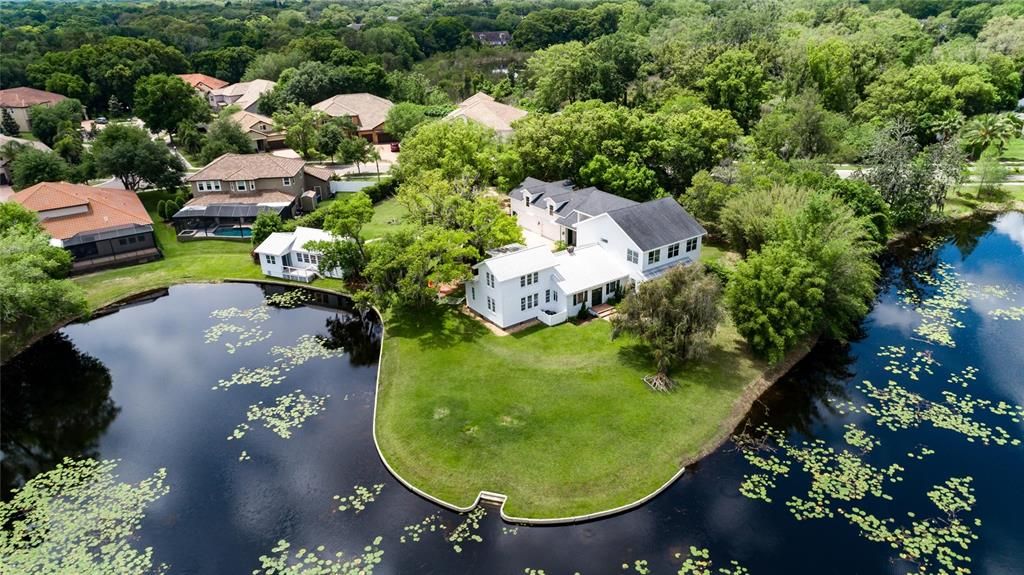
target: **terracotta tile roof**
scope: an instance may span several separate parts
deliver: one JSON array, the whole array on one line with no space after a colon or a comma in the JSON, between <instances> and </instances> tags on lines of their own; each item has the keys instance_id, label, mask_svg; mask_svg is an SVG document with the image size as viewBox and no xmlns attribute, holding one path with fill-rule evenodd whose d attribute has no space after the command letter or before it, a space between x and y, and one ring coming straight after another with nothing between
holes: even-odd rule
<instances>
[{"instance_id":1,"label":"terracotta tile roof","mask_svg":"<svg viewBox=\"0 0 1024 575\"><path fill-rule=\"evenodd\" d=\"M220 180L224 181L239 180L255 180L265 178L272 178L293 177L301 171L306 164L302 159L294 158L287 158L265 153L253 154L236 154L228 153L217 158L201 170L188 177L187 181L199 181Z\"/></svg>"},{"instance_id":2,"label":"terracotta tile roof","mask_svg":"<svg viewBox=\"0 0 1024 575\"><path fill-rule=\"evenodd\" d=\"M0 107L13 108L24 108L41 104L58 102L67 99L65 96L50 92L27 87L17 87L3 90L0 90Z\"/></svg>"},{"instance_id":3,"label":"terracotta tile roof","mask_svg":"<svg viewBox=\"0 0 1024 575\"><path fill-rule=\"evenodd\" d=\"M35 212L42 212L77 206L88 206L86 211L41 220L41 224L52 237L62 240L67 240L80 233L96 231L130 225L152 225L152 220L139 198L133 191L100 188L63 182L43 182L21 191L13 196L14 201Z\"/></svg>"},{"instance_id":4,"label":"terracotta tile roof","mask_svg":"<svg viewBox=\"0 0 1024 575\"><path fill-rule=\"evenodd\" d=\"M446 118L451 119L462 118L474 121L498 132L508 132L512 130L511 123L527 115L527 111L498 102L488 95L480 92L459 104L458 108L447 115Z\"/></svg>"},{"instance_id":5,"label":"terracotta tile roof","mask_svg":"<svg viewBox=\"0 0 1024 575\"><path fill-rule=\"evenodd\" d=\"M263 204L290 203L296 199L290 194L279 191L264 191L266 192L251 193L247 194L241 193L236 194L222 193L216 193L198 195L184 205L188 206L202 206L218 204Z\"/></svg>"},{"instance_id":6,"label":"terracotta tile roof","mask_svg":"<svg viewBox=\"0 0 1024 575\"><path fill-rule=\"evenodd\" d=\"M230 84L227 81L221 80L215 77L199 73L191 73L189 74L178 74L177 76L183 80L194 88L198 87L201 84L206 86L212 90L220 89Z\"/></svg>"},{"instance_id":7,"label":"terracotta tile roof","mask_svg":"<svg viewBox=\"0 0 1024 575\"><path fill-rule=\"evenodd\" d=\"M312 106L313 109L321 111L333 117L349 116L358 118L357 127L361 130L373 130L385 122L388 112L393 105L391 101L369 93L339 94Z\"/></svg>"}]
</instances>

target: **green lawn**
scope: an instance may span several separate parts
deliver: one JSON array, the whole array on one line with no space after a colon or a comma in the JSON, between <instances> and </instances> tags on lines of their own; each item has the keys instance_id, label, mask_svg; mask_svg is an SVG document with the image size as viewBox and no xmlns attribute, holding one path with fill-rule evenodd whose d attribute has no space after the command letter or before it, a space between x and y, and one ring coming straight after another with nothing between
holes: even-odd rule
<instances>
[{"instance_id":1,"label":"green lawn","mask_svg":"<svg viewBox=\"0 0 1024 575\"><path fill-rule=\"evenodd\" d=\"M163 259L149 263L107 270L76 277L75 281L85 289L90 308L95 309L142 291L188 282L213 282L230 278L247 279L264 279L259 266L253 262L249 254L252 248L251 243L222 240L200 240L183 243L177 241L173 227L161 222L155 208L159 200L170 198L173 194L162 192L144 192L138 194L153 218L157 243L164 255ZM320 279L313 283L318 287L341 290L344 286L340 280Z\"/></svg>"},{"instance_id":2,"label":"green lawn","mask_svg":"<svg viewBox=\"0 0 1024 575\"><path fill-rule=\"evenodd\" d=\"M379 238L388 233L412 227L402 221L408 213L407 209L397 202L396 198L390 198L379 203L374 206L374 215L371 221L363 227L364 237L367 239Z\"/></svg>"},{"instance_id":3,"label":"green lawn","mask_svg":"<svg viewBox=\"0 0 1024 575\"><path fill-rule=\"evenodd\" d=\"M1007 147L999 158L1004 161L1011 161L1024 162L1024 138L1017 138L1011 141L1010 141Z\"/></svg>"},{"instance_id":4,"label":"green lawn","mask_svg":"<svg viewBox=\"0 0 1024 575\"><path fill-rule=\"evenodd\" d=\"M731 326L722 327L707 360L672 375L680 385L670 393L652 392L640 378L652 371L649 359L629 340L610 340L611 324L599 319L580 326L568 323L553 327L538 327L510 336L496 337L478 322L450 309L410 318L392 318L387 324L376 419L377 436L384 456L402 477L429 493L462 507L471 504L481 489L508 494L507 512L515 516L534 518L572 516L614 508L651 494L711 443L732 431L727 422L746 386L758 376L765 365L750 358L741 339Z\"/></svg>"},{"instance_id":5,"label":"green lawn","mask_svg":"<svg viewBox=\"0 0 1024 575\"><path fill-rule=\"evenodd\" d=\"M971 213L980 208L991 209L1009 208L1014 202L1024 203L1024 185L1007 184L1002 184L1000 196L992 198L976 198L978 184L964 184L954 193L948 195L944 206L944 213L950 216L959 216Z\"/></svg>"}]
</instances>

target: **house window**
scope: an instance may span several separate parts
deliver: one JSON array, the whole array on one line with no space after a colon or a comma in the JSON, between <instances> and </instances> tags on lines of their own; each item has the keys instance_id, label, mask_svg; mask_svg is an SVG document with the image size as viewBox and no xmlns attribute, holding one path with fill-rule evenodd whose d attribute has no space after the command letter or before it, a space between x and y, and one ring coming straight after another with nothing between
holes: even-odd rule
<instances>
[{"instance_id":1,"label":"house window","mask_svg":"<svg viewBox=\"0 0 1024 575\"><path fill-rule=\"evenodd\" d=\"M246 181L236 181L235 184L235 190L238 191L247 191L248 189L248 182Z\"/></svg>"},{"instance_id":2,"label":"house window","mask_svg":"<svg viewBox=\"0 0 1024 575\"><path fill-rule=\"evenodd\" d=\"M521 276L520 279L520 286L525 288L527 276Z\"/></svg>"},{"instance_id":3,"label":"house window","mask_svg":"<svg viewBox=\"0 0 1024 575\"><path fill-rule=\"evenodd\" d=\"M532 306L530 307L537 307L539 304L539 293L535 293L532 297Z\"/></svg>"},{"instance_id":4,"label":"house window","mask_svg":"<svg viewBox=\"0 0 1024 575\"><path fill-rule=\"evenodd\" d=\"M526 207L530 207L531 203L531 199L529 196L525 196L524 194L525 205Z\"/></svg>"},{"instance_id":5,"label":"house window","mask_svg":"<svg viewBox=\"0 0 1024 575\"><path fill-rule=\"evenodd\" d=\"M494 276L488 272L486 274L486 284L490 287L494 288Z\"/></svg>"},{"instance_id":6,"label":"house window","mask_svg":"<svg viewBox=\"0 0 1024 575\"><path fill-rule=\"evenodd\" d=\"M119 240L119 244L121 245L125 245L127 244L127 240L126 238L122 238Z\"/></svg>"},{"instance_id":7,"label":"house window","mask_svg":"<svg viewBox=\"0 0 1024 575\"><path fill-rule=\"evenodd\" d=\"M221 181L197 181L197 191L221 191Z\"/></svg>"},{"instance_id":8,"label":"house window","mask_svg":"<svg viewBox=\"0 0 1024 575\"><path fill-rule=\"evenodd\" d=\"M648 265L650 265L659 262L661 254L660 249L654 250L648 253Z\"/></svg>"},{"instance_id":9,"label":"house window","mask_svg":"<svg viewBox=\"0 0 1024 575\"><path fill-rule=\"evenodd\" d=\"M527 299L528 298L525 297L521 298L521 311L525 311L527 308Z\"/></svg>"},{"instance_id":10,"label":"house window","mask_svg":"<svg viewBox=\"0 0 1024 575\"><path fill-rule=\"evenodd\" d=\"M265 255L265 259L266 263L272 264L276 264L276 257L272 255Z\"/></svg>"},{"instance_id":11,"label":"house window","mask_svg":"<svg viewBox=\"0 0 1024 575\"><path fill-rule=\"evenodd\" d=\"M538 272L534 272L532 275L532 279L533 283L538 283L539 281L539 276Z\"/></svg>"},{"instance_id":12,"label":"house window","mask_svg":"<svg viewBox=\"0 0 1024 575\"><path fill-rule=\"evenodd\" d=\"M551 290L549 289L545 291L545 303L549 303L551 300Z\"/></svg>"},{"instance_id":13,"label":"house window","mask_svg":"<svg viewBox=\"0 0 1024 575\"><path fill-rule=\"evenodd\" d=\"M638 264L638 252L632 250L627 248L626 252L626 257L627 261L634 264Z\"/></svg>"},{"instance_id":14,"label":"house window","mask_svg":"<svg viewBox=\"0 0 1024 575\"><path fill-rule=\"evenodd\" d=\"M548 208L548 212L549 216L552 216L553 214L554 209L554 205L549 205Z\"/></svg>"},{"instance_id":15,"label":"house window","mask_svg":"<svg viewBox=\"0 0 1024 575\"><path fill-rule=\"evenodd\" d=\"M556 289L552 294L553 301L557 302L558 300L558 293Z\"/></svg>"},{"instance_id":16,"label":"house window","mask_svg":"<svg viewBox=\"0 0 1024 575\"><path fill-rule=\"evenodd\" d=\"M686 251L688 252L696 250L698 245L698 238L692 238L686 241Z\"/></svg>"},{"instance_id":17,"label":"house window","mask_svg":"<svg viewBox=\"0 0 1024 575\"><path fill-rule=\"evenodd\" d=\"M290 187L292 184L292 178L290 177L284 177L286 178L282 178L282 185L285 187Z\"/></svg>"},{"instance_id":18,"label":"house window","mask_svg":"<svg viewBox=\"0 0 1024 575\"><path fill-rule=\"evenodd\" d=\"M573 305L577 305L586 302L587 295L586 291L581 293L573 294Z\"/></svg>"},{"instance_id":19,"label":"house window","mask_svg":"<svg viewBox=\"0 0 1024 575\"><path fill-rule=\"evenodd\" d=\"M471 299L475 301L475 287L472 287L471 285Z\"/></svg>"},{"instance_id":20,"label":"house window","mask_svg":"<svg viewBox=\"0 0 1024 575\"><path fill-rule=\"evenodd\" d=\"M315 265L319 265L319 256L317 255L310 255L310 257L311 263Z\"/></svg>"},{"instance_id":21,"label":"house window","mask_svg":"<svg viewBox=\"0 0 1024 575\"><path fill-rule=\"evenodd\" d=\"M680 247L678 243L668 246L667 258L670 259L678 256Z\"/></svg>"},{"instance_id":22,"label":"house window","mask_svg":"<svg viewBox=\"0 0 1024 575\"><path fill-rule=\"evenodd\" d=\"M496 305L494 300L489 296L487 298L487 306L490 311L495 312L496 312Z\"/></svg>"},{"instance_id":23,"label":"house window","mask_svg":"<svg viewBox=\"0 0 1024 575\"><path fill-rule=\"evenodd\" d=\"M607 295L612 294L618 291L620 286L620 280L615 280L617 281L611 282L606 284L605 289L605 294Z\"/></svg>"}]
</instances>

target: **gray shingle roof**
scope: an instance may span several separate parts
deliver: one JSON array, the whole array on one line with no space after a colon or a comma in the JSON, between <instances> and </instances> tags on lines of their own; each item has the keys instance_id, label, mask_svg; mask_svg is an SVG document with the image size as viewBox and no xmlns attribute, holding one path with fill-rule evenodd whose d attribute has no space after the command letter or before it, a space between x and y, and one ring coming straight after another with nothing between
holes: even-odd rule
<instances>
[{"instance_id":1,"label":"gray shingle roof","mask_svg":"<svg viewBox=\"0 0 1024 575\"><path fill-rule=\"evenodd\" d=\"M662 198L607 213L638 246L643 252L705 234L706 230L673 198Z\"/></svg>"},{"instance_id":2,"label":"gray shingle roof","mask_svg":"<svg viewBox=\"0 0 1024 575\"><path fill-rule=\"evenodd\" d=\"M572 192L572 182L568 180L549 182L530 177L527 177L523 182L509 193L510 197L519 200L523 200L523 191L528 190L534 195L541 194L545 197L554 197ZM540 198L534 197L535 201Z\"/></svg>"},{"instance_id":3,"label":"gray shingle roof","mask_svg":"<svg viewBox=\"0 0 1024 575\"><path fill-rule=\"evenodd\" d=\"M577 212L593 217L609 212L637 205L635 201L608 193L593 187L589 187L571 193L564 205L559 205L557 211L562 215L556 222L561 225L572 227L578 220L572 213Z\"/></svg>"}]
</instances>

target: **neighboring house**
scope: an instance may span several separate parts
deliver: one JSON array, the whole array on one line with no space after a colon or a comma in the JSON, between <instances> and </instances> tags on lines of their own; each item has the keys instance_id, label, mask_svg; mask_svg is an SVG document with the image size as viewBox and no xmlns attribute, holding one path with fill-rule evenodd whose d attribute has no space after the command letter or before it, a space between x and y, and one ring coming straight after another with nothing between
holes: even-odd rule
<instances>
[{"instance_id":1,"label":"neighboring house","mask_svg":"<svg viewBox=\"0 0 1024 575\"><path fill-rule=\"evenodd\" d=\"M256 151L261 152L284 148L285 132L274 129L274 124L271 118L252 112L240 111L229 116L230 121L236 123L249 137L253 141Z\"/></svg>"},{"instance_id":2,"label":"neighboring house","mask_svg":"<svg viewBox=\"0 0 1024 575\"><path fill-rule=\"evenodd\" d=\"M68 250L73 257L72 272L79 272L158 259L161 255L156 246L152 220L137 195L132 191L94 187L63 182L43 182L30 187L14 195L12 200L37 213L43 227L51 236L51 244Z\"/></svg>"},{"instance_id":3,"label":"neighboring house","mask_svg":"<svg viewBox=\"0 0 1024 575\"><path fill-rule=\"evenodd\" d=\"M39 141L7 136L0 133L0 148L10 145L28 146L44 152L52 152L51 148ZM10 171L10 161L5 155L0 157L0 185L10 185L12 181L12 175Z\"/></svg>"},{"instance_id":4,"label":"neighboring house","mask_svg":"<svg viewBox=\"0 0 1024 575\"><path fill-rule=\"evenodd\" d=\"M223 88L229 85L229 82L207 75L199 73L193 73L189 74L178 74L177 76L201 93L204 97L208 97L209 92Z\"/></svg>"},{"instance_id":5,"label":"neighboring house","mask_svg":"<svg viewBox=\"0 0 1024 575\"><path fill-rule=\"evenodd\" d=\"M473 32L474 38L483 45L492 46L503 46L507 45L511 42L512 38L511 34L506 31L485 31L483 32Z\"/></svg>"},{"instance_id":6,"label":"neighboring house","mask_svg":"<svg viewBox=\"0 0 1024 575\"><path fill-rule=\"evenodd\" d=\"M485 318L504 328L535 318L551 326L579 313L581 307L594 308L630 286L653 279L677 265L687 265L698 260L705 230L672 197L638 203L591 188L573 191L566 182L545 182L530 178L513 191L512 206L518 201L532 210L538 207L545 218L538 227L547 238L567 241L569 248L554 254L547 245L524 249L513 246L474 266L474 278L465 284L468 306Z\"/></svg>"},{"instance_id":7,"label":"neighboring house","mask_svg":"<svg viewBox=\"0 0 1024 575\"><path fill-rule=\"evenodd\" d=\"M218 229L227 226L233 226L237 229L251 224L259 212L272 211L287 219L294 215L298 199L305 191L312 191L318 200L329 196L331 171L325 168L307 165L303 160L260 153L256 154L224 154L186 179L190 186L193 197L173 218L176 228L198 230ZM230 236L230 230L213 235Z\"/></svg>"},{"instance_id":8,"label":"neighboring house","mask_svg":"<svg viewBox=\"0 0 1024 575\"><path fill-rule=\"evenodd\" d=\"M272 90L277 85L273 81L258 79L252 81L233 84L211 90L207 94L207 98L212 108L216 111L235 104L243 111L258 112L258 103L263 94Z\"/></svg>"},{"instance_id":9,"label":"neighboring house","mask_svg":"<svg viewBox=\"0 0 1024 575\"><path fill-rule=\"evenodd\" d=\"M298 227L292 232L274 232L253 251L258 255L263 273L268 276L299 281L310 282L321 274L318 268L322 252L305 248L308 243L314 241L331 241L336 238L329 233L319 229L303 227ZM342 279L342 270L334 270L322 275Z\"/></svg>"},{"instance_id":10,"label":"neighboring house","mask_svg":"<svg viewBox=\"0 0 1024 575\"><path fill-rule=\"evenodd\" d=\"M312 108L335 118L340 117L348 117L356 127L359 135L374 143L385 143L391 140L390 136L384 131L384 125L389 111L393 105L391 101L369 93L354 93L337 95L315 104Z\"/></svg>"},{"instance_id":11,"label":"neighboring house","mask_svg":"<svg viewBox=\"0 0 1024 575\"><path fill-rule=\"evenodd\" d=\"M468 121L472 121L492 129L497 133L500 139L505 140L514 133L512 123L526 116L528 112L519 108L498 102L490 96L482 92L478 92L471 97L459 104L457 108L446 116L446 119L460 119Z\"/></svg>"},{"instance_id":12,"label":"neighboring house","mask_svg":"<svg viewBox=\"0 0 1024 575\"><path fill-rule=\"evenodd\" d=\"M32 106L39 105L50 106L67 98L63 95L27 87L8 88L0 91L0 108L6 109L13 117L21 132L31 132L31 125L29 111Z\"/></svg>"}]
</instances>

